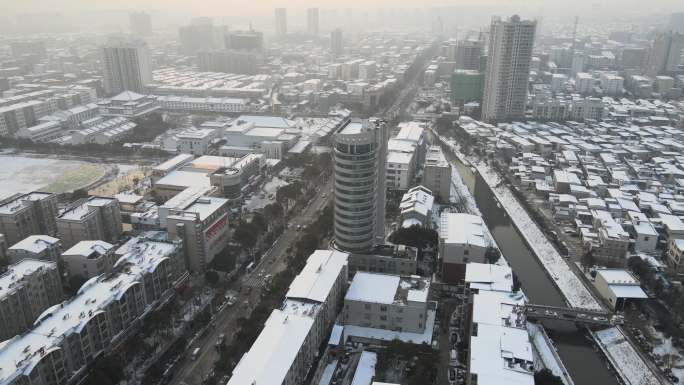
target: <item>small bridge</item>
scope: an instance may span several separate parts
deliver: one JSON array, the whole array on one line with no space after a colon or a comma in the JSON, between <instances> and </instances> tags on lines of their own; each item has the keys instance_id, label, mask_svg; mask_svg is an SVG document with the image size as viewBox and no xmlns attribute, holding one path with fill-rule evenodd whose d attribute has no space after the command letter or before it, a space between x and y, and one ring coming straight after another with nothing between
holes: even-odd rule
<instances>
[{"instance_id":1,"label":"small bridge","mask_svg":"<svg viewBox=\"0 0 684 385\"><path fill-rule=\"evenodd\" d=\"M530 304L526 304L521 307L528 318L545 319L551 319L562 320L586 324L605 325L612 326L621 324L625 321L622 316L601 310L578 308L569 308Z\"/></svg>"}]
</instances>

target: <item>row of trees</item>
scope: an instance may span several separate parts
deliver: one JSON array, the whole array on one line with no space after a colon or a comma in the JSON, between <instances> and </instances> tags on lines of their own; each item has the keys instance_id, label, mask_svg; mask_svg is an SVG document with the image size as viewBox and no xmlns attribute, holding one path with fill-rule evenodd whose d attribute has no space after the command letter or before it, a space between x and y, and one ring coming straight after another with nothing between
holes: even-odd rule
<instances>
[{"instance_id":1,"label":"row of trees","mask_svg":"<svg viewBox=\"0 0 684 385\"><path fill-rule=\"evenodd\" d=\"M640 281L648 290L653 292L659 300L663 303L668 311L667 316L657 313L662 317L658 320L663 327L664 332L670 336L675 337L675 340L684 339L684 288L680 285L672 285L663 275L659 273L646 261L640 257L636 256L628 259L628 266L633 273L638 277Z\"/></svg>"},{"instance_id":2,"label":"row of trees","mask_svg":"<svg viewBox=\"0 0 684 385\"><path fill-rule=\"evenodd\" d=\"M215 366L216 371L220 373L227 373L231 371L245 352L249 349L258 336L264 324L272 309L277 308L283 300L289 286L293 279L304 266L309 255L320 246L324 239L332 232L333 217L332 206L327 206L315 222L306 228L301 236L294 245L292 254L288 256L288 264L286 269L274 276L269 291L261 299L259 303L249 316L238 320L237 324L241 326L230 343L221 350L221 355Z\"/></svg>"}]
</instances>

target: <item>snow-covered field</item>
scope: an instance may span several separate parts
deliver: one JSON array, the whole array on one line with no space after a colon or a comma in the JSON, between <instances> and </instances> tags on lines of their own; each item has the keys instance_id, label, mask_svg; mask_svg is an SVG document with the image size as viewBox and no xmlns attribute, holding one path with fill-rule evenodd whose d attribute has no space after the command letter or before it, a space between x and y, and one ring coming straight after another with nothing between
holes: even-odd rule
<instances>
[{"instance_id":1,"label":"snow-covered field","mask_svg":"<svg viewBox=\"0 0 684 385\"><path fill-rule=\"evenodd\" d=\"M48 158L41 158L7 155L2 155L0 159L0 198L14 194L43 189L47 189L54 192L62 192L83 187L96 181L104 175L105 167L96 163Z\"/></svg>"},{"instance_id":2,"label":"snow-covered field","mask_svg":"<svg viewBox=\"0 0 684 385\"><path fill-rule=\"evenodd\" d=\"M599 345L618 372L620 376L627 385L659 385L658 380L624 336L618 328L613 327L593 333L595 337L599 341Z\"/></svg>"},{"instance_id":3,"label":"snow-covered field","mask_svg":"<svg viewBox=\"0 0 684 385\"><path fill-rule=\"evenodd\" d=\"M551 244L542 232L507 186L499 185L501 180L495 171L483 162L473 158L467 159L477 170L492 190L496 198L507 212L521 234L526 240L545 269L553 278L557 286L565 297L568 304L574 307L593 309L601 309L600 305L570 268L565 260ZM459 158L465 159L464 155L459 151L458 146L452 139L442 138L452 149Z\"/></svg>"}]
</instances>

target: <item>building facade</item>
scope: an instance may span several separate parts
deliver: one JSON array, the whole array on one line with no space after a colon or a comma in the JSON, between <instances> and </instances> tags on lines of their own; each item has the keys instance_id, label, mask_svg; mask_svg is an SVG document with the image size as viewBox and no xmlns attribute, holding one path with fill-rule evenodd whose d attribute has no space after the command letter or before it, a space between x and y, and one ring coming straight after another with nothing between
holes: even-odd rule
<instances>
[{"instance_id":1,"label":"building facade","mask_svg":"<svg viewBox=\"0 0 684 385\"><path fill-rule=\"evenodd\" d=\"M44 261L29 259L24 259L9 266L7 271L0 276L0 325L0 340L4 341L24 332L32 326L34 322L44 310L61 301L63 295L59 272L56 262Z\"/></svg>"},{"instance_id":2,"label":"building facade","mask_svg":"<svg viewBox=\"0 0 684 385\"><path fill-rule=\"evenodd\" d=\"M122 223L119 203L115 198L92 197L78 202L61 214L57 219L57 226L58 234L64 248L69 248L81 241L88 240L102 240L113 244L118 242L122 233Z\"/></svg>"},{"instance_id":3,"label":"building facade","mask_svg":"<svg viewBox=\"0 0 684 385\"><path fill-rule=\"evenodd\" d=\"M507 20L494 20L491 25L482 114L483 120L490 122L503 121L524 118L525 109L531 60L535 37L536 21L521 20L519 16L515 15Z\"/></svg>"},{"instance_id":4,"label":"building facade","mask_svg":"<svg viewBox=\"0 0 684 385\"><path fill-rule=\"evenodd\" d=\"M367 250L384 238L385 176L386 140L385 122L370 120L352 120L337 130L334 135L335 213L334 233L336 247L346 251L360 251Z\"/></svg>"},{"instance_id":5,"label":"building facade","mask_svg":"<svg viewBox=\"0 0 684 385\"><path fill-rule=\"evenodd\" d=\"M116 94L126 91L131 91L139 93L145 93L146 89L146 85L152 81L152 66L151 57L148 46L144 41L136 40L127 41L127 40L114 39L107 42L103 49L104 79L104 85L105 91L109 94Z\"/></svg>"},{"instance_id":6,"label":"building facade","mask_svg":"<svg viewBox=\"0 0 684 385\"><path fill-rule=\"evenodd\" d=\"M7 243L11 245L16 243L31 235L43 234L48 235L54 235L58 232L55 219L58 215L57 200L57 195L52 193L40 192L32 192L27 194L14 196L6 200L0 204L0 233L4 234Z\"/></svg>"}]
</instances>

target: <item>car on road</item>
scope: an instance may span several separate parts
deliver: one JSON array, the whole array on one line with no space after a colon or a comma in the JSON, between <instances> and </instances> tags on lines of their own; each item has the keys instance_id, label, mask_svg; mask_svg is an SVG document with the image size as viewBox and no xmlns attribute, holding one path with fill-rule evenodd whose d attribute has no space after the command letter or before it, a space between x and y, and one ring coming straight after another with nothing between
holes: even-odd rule
<instances>
[{"instance_id":1,"label":"car on road","mask_svg":"<svg viewBox=\"0 0 684 385\"><path fill-rule=\"evenodd\" d=\"M215 341L215 346L217 350L220 349L223 344L225 340L225 334L221 333L217 338L216 343Z\"/></svg>"},{"instance_id":2,"label":"car on road","mask_svg":"<svg viewBox=\"0 0 684 385\"><path fill-rule=\"evenodd\" d=\"M301 231L302 227L302 225L297 225L296 229L297 231Z\"/></svg>"},{"instance_id":3,"label":"car on road","mask_svg":"<svg viewBox=\"0 0 684 385\"><path fill-rule=\"evenodd\" d=\"M228 306L232 306L236 304L237 300L238 299L234 296L230 296L227 300L227 304Z\"/></svg>"},{"instance_id":4,"label":"car on road","mask_svg":"<svg viewBox=\"0 0 684 385\"><path fill-rule=\"evenodd\" d=\"M201 348L195 348L192 352L191 354L191 358L193 361L197 359L199 355L200 349Z\"/></svg>"}]
</instances>

